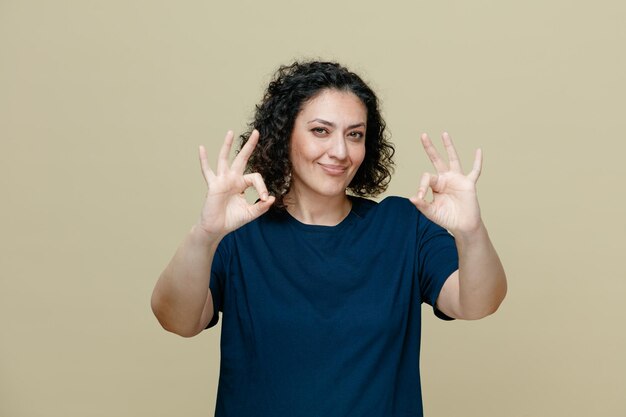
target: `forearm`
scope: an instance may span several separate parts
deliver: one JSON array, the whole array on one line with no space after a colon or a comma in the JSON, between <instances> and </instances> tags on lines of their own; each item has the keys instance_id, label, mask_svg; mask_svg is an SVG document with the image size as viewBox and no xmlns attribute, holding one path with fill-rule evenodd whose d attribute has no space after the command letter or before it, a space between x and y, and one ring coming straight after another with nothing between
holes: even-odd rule
<instances>
[{"instance_id":1,"label":"forearm","mask_svg":"<svg viewBox=\"0 0 626 417\"><path fill-rule=\"evenodd\" d=\"M154 314L165 329L184 336L190 336L198 333L203 310L208 309L208 314L212 316L213 308L211 297L208 298L211 267L214 254L221 237L210 235L195 225L182 242L171 260L160 276L152 294L151 304Z\"/></svg>"},{"instance_id":2,"label":"forearm","mask_svg":"<svg viewBox=\"0 0 626 417\"><path fill-rule=\"evenodd\" d=\"M454 235L459 256L459 306L463 318L472 319L482 318L496 311L506 295L507 287L506 276L503 267L485 228L481 221L480 227L471 233L459 233Z\"/></svg>"}]
</instances>

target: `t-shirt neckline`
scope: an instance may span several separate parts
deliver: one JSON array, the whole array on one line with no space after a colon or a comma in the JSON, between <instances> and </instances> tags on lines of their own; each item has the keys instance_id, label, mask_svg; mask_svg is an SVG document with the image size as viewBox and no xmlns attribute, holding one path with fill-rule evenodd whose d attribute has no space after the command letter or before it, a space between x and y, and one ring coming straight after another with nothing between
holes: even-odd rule
<instances>
[{"instance_id":1,"label":"t-shirt neckline","mask_svg":"<svg viewBox=\"0 0 626 417\"><path fill-rule=\"evenodd\" d=\"M361 210L360 210L362 202L360 198L348 195L352 205L351 209L347 215L337 224L332 226L326 225L321 225L307 224L300 221L293 216L285 209L285 217L288 223L300 229L305 231L325 233L333 233L346 227L362 216Z\"/></svg>"}]
</instances>

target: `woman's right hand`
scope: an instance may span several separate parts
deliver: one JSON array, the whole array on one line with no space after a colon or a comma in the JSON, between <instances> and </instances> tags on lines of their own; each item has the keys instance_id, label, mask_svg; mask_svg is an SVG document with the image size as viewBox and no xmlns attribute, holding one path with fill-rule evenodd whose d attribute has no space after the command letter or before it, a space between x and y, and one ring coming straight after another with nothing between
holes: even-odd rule
<instances>
[{"instance_id":1,"label":"woman's right hand","mask_svg":"<svg viewBox=\"0 0 626 417\"><path fill-rule=\"evenodd\" d=\"M229 156L235 134L230 130L226 136L218 158L216 173L209 167L205 146L199 146L199 155L202 172L207 184L207 196L201 214L198 226L212 236L219 238L253 220L267 212L275 200L275 196L269 196L265 183L259 173L244 174L247 163L259 139L259 133L255 128L248 139L229 167ZM260 198L255 204L248 204L243 192L250 187L254 187Z\"/></svg>"}]
</instances>

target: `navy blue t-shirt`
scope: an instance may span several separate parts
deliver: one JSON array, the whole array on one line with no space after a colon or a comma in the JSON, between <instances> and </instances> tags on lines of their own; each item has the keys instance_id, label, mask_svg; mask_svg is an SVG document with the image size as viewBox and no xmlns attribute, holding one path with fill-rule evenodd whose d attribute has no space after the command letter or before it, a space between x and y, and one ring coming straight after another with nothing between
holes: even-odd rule
<instances>
[{"instance_id":1,"label":"navy blue t-shirt","mask_svg":"<svg viewBox=\"0 0 626 417\"><path fill-rule=\"evenodd\" d=\"M351 213L337 226L305 225L286 213L269 213L227 235L219 245L213 262L210 286L216 313L207 327L213 327L218 321L218 311L222 311L221 359L215 416L220 417L347 417L422 417L422 404L419 368L421 303L434 304L445 281L458 267L458 257L454 240L448 232L425 218L406 198L388 197L379 203L361 198L351 197L353 204Z\"/></svg>"}]
</instances>

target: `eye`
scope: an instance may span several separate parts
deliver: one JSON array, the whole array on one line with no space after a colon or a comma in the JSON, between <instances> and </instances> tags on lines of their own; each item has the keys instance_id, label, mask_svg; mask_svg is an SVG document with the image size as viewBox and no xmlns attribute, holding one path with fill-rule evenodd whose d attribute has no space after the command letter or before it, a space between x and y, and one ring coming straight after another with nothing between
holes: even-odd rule
<instances>
[{"instance_id":1,"label":"eye","mask_svg":"<svg viewBox=\"0 0 626 417\"><path fill-rule=\"evenodd\" d=\"M364 133L360 131L353 131L349 133L348 136L355 139L361 139L364 137Z\"/></svg>"},{"instance_id":2,"label":"eye","mask_svg":"<svg viewBox=\"0 0 626 417\"><path fill-rule=\"evenodd\" d=\"M319 136L324 135L328 133L328 131L326 128L320 127L315 127L310 130L316 135Z\"/></svg>"}]
</instances>

